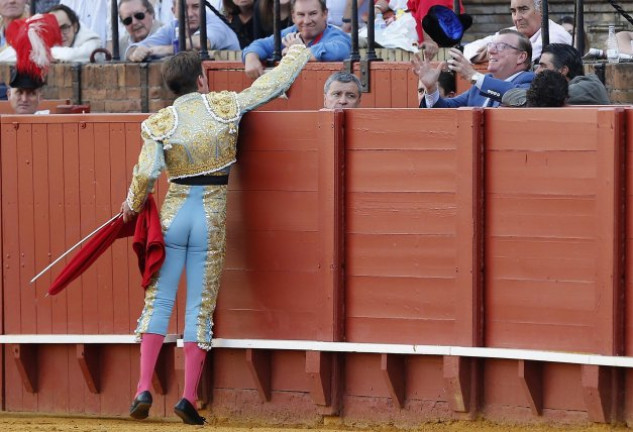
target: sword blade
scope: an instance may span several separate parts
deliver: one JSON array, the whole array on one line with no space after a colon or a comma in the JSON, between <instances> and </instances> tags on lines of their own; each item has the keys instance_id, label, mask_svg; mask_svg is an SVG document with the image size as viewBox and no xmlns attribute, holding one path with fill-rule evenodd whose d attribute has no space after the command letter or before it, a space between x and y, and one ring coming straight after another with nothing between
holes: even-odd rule
<instances>
[{"instance_id":1,"label":"sword blade","mask_svg":"<svg viewBox=\"0 0 633 432\"><path fill-rule=\"evenodd\" d=\"M122 215L122 213L118 213L110 219L97 228L92 232L83 238L77 243L65 252L36 275L30 282L31 284L35 281L61 260L74 250L80 246L100 230L115 220Z\"/></svg>"}]
</instances>

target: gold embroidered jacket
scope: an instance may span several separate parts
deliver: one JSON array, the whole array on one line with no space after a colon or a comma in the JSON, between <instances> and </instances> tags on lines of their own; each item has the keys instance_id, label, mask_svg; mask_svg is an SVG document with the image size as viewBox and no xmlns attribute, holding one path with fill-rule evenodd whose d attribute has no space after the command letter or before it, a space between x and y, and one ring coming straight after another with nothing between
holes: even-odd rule
<instances>
[{"instance_id":1,"label":"gold embroidered jacket","mask_svg":"<svg viewBox=\"0 0 633 432\"><path fill-rule=\"evenodd\" d=\"M238 125L241 118L245 113L284 93L290 86L310 57L310 50L301 45L293 45L277 67L255 80L251 86L239 93L224 91L205 94L191 93L177 98L172 106L162 109L143 122L141 134L144 142L138 161L133 171L133 177L127 196L127 203L133 211L140 212L148 193L152 190L156 179L166 168L170 179L210 174L220 171L235 163Z\"/></svg>"}]
</instances>

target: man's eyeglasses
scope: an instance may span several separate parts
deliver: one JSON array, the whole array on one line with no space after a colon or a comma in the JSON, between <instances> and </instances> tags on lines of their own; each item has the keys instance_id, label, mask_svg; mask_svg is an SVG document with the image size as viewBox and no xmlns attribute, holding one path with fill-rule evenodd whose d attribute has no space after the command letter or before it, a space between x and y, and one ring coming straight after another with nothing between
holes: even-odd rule
<instances>
[{"instance_id":1,"label":"man's eyeglasses","mask_svg":"<svg viewBox=\"0 0 633 432\"><path fill-rule=\"evenodd\" d=\"M138 12L121 20L123 21L122 22L126 27L132 23L133 19L134 18L139 21L143 20L145 18L146 14L145 12Z\"/></svg>"},{"instance_id":2,"label":"man's eyeglasses","mask_svg":"<svg viewBox=\"0 0 633 432\"><path fill-rule=\"evenodd\" d=\"M504 42L489 42L487 46L488 50L494 50L499 52L503 51L507 49L513 49L517 51L524 51L524 50Z\"/></svg>"}]
</instances>

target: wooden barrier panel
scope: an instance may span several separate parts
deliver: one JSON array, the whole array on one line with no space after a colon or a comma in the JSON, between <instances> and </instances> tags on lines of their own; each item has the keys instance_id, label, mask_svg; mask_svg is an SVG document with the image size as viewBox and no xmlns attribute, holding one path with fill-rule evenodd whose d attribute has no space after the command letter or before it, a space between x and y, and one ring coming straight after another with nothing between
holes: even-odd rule
<instances>
[{"instance_id":1,"label":"wooden barrier panel","mask_svg":"<svg viewBox=\"0 0 633 432\"><path fill-rule=\"evenodd\" d=\"M2 218L3 242L3 298L4 332L10 334L132 334L143 303L140 278L129 240L119 240L81 277L57 296L44 297L47 289L62 267L61 263L31 286L28 281L49 262L120 210L140 147L140 122L145 115L2 116L2 208L8 215ZM334 168L341 164L342 141L341 111L289 113L290 119L273 113L254 113L245 118L239 153L241 163L230 178L227 261L216 319L216 334L231 337L280 337L337 341L342 337L340 289L341 277L341 171ZM96 366L97 375L77 367L75 356L84 356L83 348L76 354L73 345L54 346L20 344L9 360L10 346L5 346L6 385L12 389L5 401L7 409L115 414L126 413L129 400L120 395L132 395L138 370L137 348L128 346L102 346L97 358L108 359L108 365ZM178 399L173 366L167 376L167 395L154 400L164 409ZM176 312L170 324L169 333L182 333L185 290L179 290ZM157 193L160 204L166 183L160 181ZM86 383L85 378L100 377L100 383ZM315 366L317 380L324 365ZM55 390L64 393L64 398L55 399Z\"/></svg>"},{"instance_id":2,"label":"wooden barrier panel","mask_svg":"<svg viewBox=\"0 0 633 432\"><path fill-rule=\"evenodd\" d=\"M479 274L477 237L480 221L477 177L480 164L480 110L467 109L463 110L360 110L346 111L346 274L346 337L348 341L435 344L478 345L481 340L477 323Z\"/></svg>"},{"instance_id":3,"label":"wooden barrier panel","mask_svg":"<svg viewBox=\"0 0 633 432\"><path fill-rule=\"evenodd\" d=\"M2 209L7 212L2 216L3 236L3 288L4 332L16 334L30 333L53 334L80 333L106 334L110 333L129 334L133 331L142 302L140 280L129 241L119 240L82 276L58 296L45 297L46 290L63 265L59 265L32 285L28 282L38 271L119 210L130 178L130 168L136 160L140 146L139 123L146 115L123 115L89 116L73 115L51 116L2 116ZM39 358L39 370L37 374L37 393L26 392L12 359L6 358L6 386L12 390L6 393L6 409L32 411L106 413L121 413L128 403L113 393L127 394L133 389L130 366L137 353L126 347L115 350L117 354L110 358L110 351L103 351L103 369L106 386L114 393L104 392L104 397L90 393L76 363L74 346L40 347L26 358Z\"/></svg>"},{"instance_id":4,"label":"wooden barrier panel","mask_svg":"<svg viewBox=\"0 0 633 432\"><path fill-rule=\"evenodd\" d=\"M215 321L217 326L215 333L218 337L249 338L339 340L341 335L337 323L341 262L339 230L341 226L340 179L341 172L334 168L341 164L342 138L337 118L343 115L339 112L323 112L251 113L243 121L238 152L239 163L234 167L230 178L227 215L227 256Z\"/></svg>"},{"instance_id":5,"label":"wooden barrier panel","mask_svg":"<svg viewBox=\"0 0 633 432\"><path fill-rule=\"evenodd\" d=\"M486 110L485 123L486 171L486 238L485 341L487 346L532 348L606 354L622 354L622 292L621 241L623 222L619 209L622 204L620 192L624 184L620 137L623 133L622 108L557 110Z\"/></svg>"},{"instance_id":6,"label":"wooden barrier panel","mask_svg":"<svg viewBox=\"0 0 633 432\"><path fill-rule=\"evenodd\" d=\"M417 97L417 78L411 71L410 62L372 62L370 72L370 92L362 94L360 108L414 108L418 106ZM309 62L290 89L288 99L280 98L259 108L258 111L317 110L323 108L323 90L325 82L331 74L343 69L343 63L337 62ZM219 91L221 90L240 91L248 87L253 81L245 75L242 62L205 62L210 89ZM355 63L353 72L360 78L359 64Z\"/></svg>"}]
</instances>

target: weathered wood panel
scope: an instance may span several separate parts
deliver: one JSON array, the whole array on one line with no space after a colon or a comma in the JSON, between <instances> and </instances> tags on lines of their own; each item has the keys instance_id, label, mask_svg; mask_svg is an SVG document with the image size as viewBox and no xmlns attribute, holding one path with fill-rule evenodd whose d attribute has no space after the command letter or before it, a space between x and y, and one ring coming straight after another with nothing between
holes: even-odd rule
<instances>
[{"instance_id":1,"label":"weathered wood panel","mask_svg":"<svg viewBox=\"0 0 633 432\"><path fill-rule=\"evenodd\" d=\"M485 119L486 163L486 282L485 299L486 321L486 346L493 346L594 352L604 354L622 353L622 330L618 324L622 316L622 303L618 300L622 292L622 270L617 257L621 256L622 217L621 213L623 178L621 162L622 111L615 109L569 110L487 110Z\"/></svg>"},{"instance_id":2,"label":"weathered wood panel","mask_svg":"<svg viewBox=\"0 0 633 432\"><path fill-rule=\"evenodd\" d=\"M477 344L479 330L475 324L474 310L478 310L479 266L475 265L478 251L476 232L480 217L477 204L477 181L481 152L479 148L479 112L475 110L400 110L393 114L384 110L346 111L346 282L346 335L348 341L365 342L422 343Z\"/></svg>"}]
</instances>

